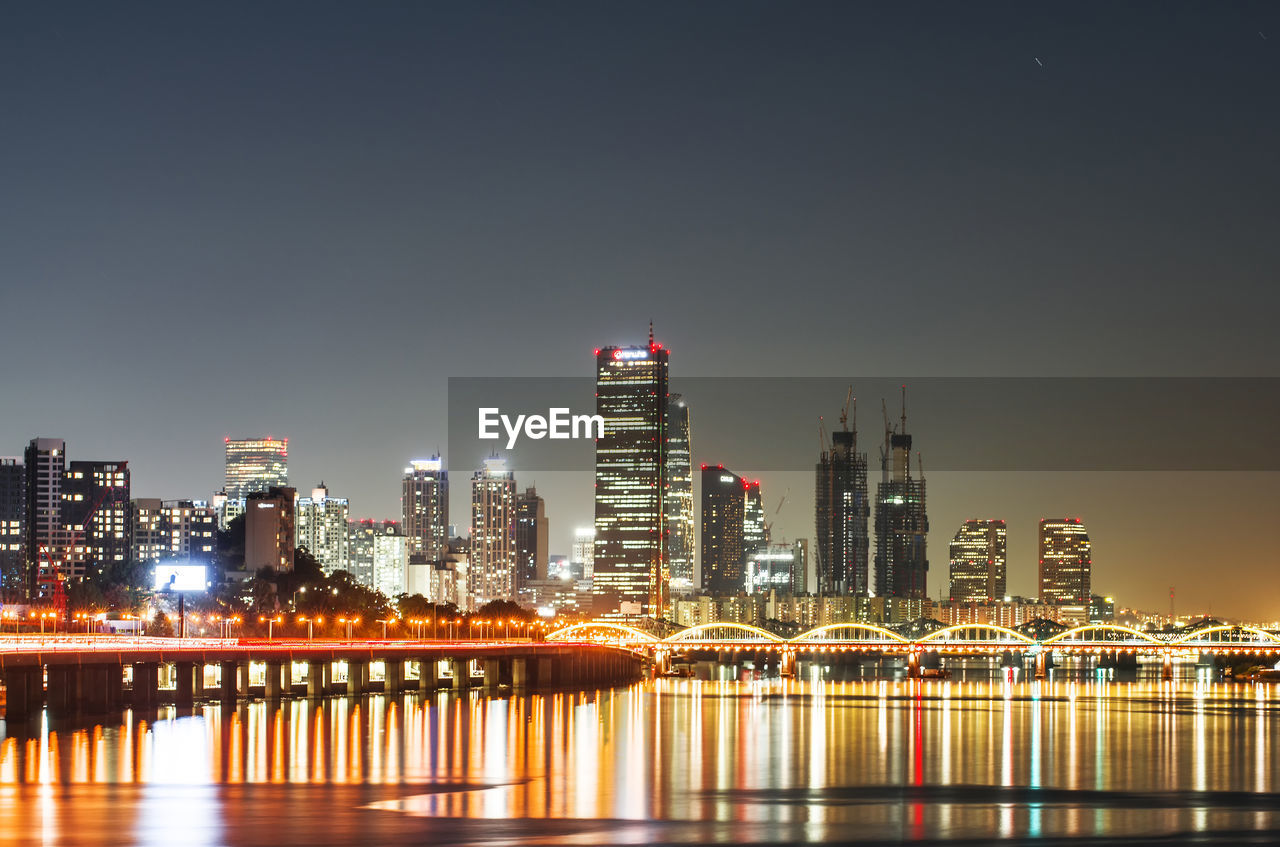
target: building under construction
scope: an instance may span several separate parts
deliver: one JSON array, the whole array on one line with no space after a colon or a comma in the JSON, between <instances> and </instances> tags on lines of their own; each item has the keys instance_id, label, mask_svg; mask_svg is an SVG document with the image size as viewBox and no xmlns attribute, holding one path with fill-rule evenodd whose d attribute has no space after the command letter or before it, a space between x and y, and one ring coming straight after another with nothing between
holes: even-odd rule
<instances>
[{"instance_id":1,"label":"building under construction","mask_svg":"<svg viewBox=\"0 0 1280 847\"><path fill-rule=\"evenodd\" d=\"M925 483L922 466L918 477L912 478L910 466L912 439L906 430L905 387L900 427L893 428L885 413L885 441L881 454L882 479L878 487L876 517L875 589L877 596L922 599L928 595L926 582L928 566L926 547L928 527Z\"/></svg>"},{"instance_id":2,"label":"building under construction","mask_svg":"<svg viewBox=\"0 0 1280 847\"><path fill-rule=\"evenodd\" d=\"M856 405L852 425L849 416L851 391L841 415L841 429L831 434L831 448L822 450L816 468L815 524L816 536L816 593L826 596L841 595L867 595L869 591L869 533L868 454L857 452Z\"/></svg>"}]
</instances>

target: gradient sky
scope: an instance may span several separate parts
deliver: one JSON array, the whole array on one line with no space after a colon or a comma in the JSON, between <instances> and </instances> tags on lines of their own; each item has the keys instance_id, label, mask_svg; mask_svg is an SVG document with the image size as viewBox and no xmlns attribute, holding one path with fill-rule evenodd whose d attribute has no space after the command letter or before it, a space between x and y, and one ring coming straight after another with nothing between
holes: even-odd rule
<instances>
[{"instance_id":1,"label":"gradient sky","mask_svg":"<svg viewBox=\"0 0 1280 847\"><path fill-rule=\"evenodd\" d=\"M642 341L651 317L679 375L1278 375L1274 328L1280 248L1280 7L1267 3L855 4L851 3L225 4L14 4L0 13L0 397L0 454L17 454L33 435L66 437L72 458L129 458L136 496L206 497L221 483L222 437L272 433L291 437L291 480L305 490L322 478L362 516L396 515L400 468L444 443L448 376L590 376L593 347ZM932 594L945 583L946 542L964 517L998 515L1011 519L1011 589L1031 594L1034 520L1042 514L1081 514L1096 537L1096 587L1134 603L1165 609L1169 584L1220 613L1280 619L1275 475L1094 476L1066 481L1052 476L933 480ZM590 494L581 484L542 479L554 525L553 551L565 552L571 526L590 521ZM777 527L788 536L812 536L811 494L802 478L766 480L766 503L792 487ZM465 471L455 469L455 514L465 509ZM696 428L694 448L714 453L715 435Z\"/></svg>"}]
</instances>

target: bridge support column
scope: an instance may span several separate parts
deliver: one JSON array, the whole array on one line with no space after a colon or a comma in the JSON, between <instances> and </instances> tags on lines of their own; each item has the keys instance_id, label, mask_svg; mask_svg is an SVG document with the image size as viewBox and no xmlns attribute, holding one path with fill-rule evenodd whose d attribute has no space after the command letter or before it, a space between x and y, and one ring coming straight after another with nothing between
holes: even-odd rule
<instances>
[{"instance_id":1,"label":"bridge support column","mask_svg":"<svg viewBox=\"0 0 1280 847\"><path fill-rule=\"evenodd\" d=\"M1045 679L1047 675L1047 654L1043 651L1035 654L1035 668L1034 675L1035 679Z\"/></svg>"},{"instance_id":2,"label":"bridge support column","mask_svg":"<svg viewBox=\"0 0 1280 847\"><path fill-rule=\"evenodd\" d=\"M283 680L285 670L284 663L276 660L268 660L265 664L264 695L267 700L279 700L286 689Z\"/></svg>"},{"instance_id":3,"label":"bridge support column","mask_svg":"<svg viewBox=\"0 0 1280 847\"><path fill-rule=\"evenodd\" d=\"M908 654L907 675L909 679L916 679L921 678L920 653L913 650Z\"/></svg>"},{"instance_id":4,"label":"bridge support column","mask_svg":"<svg viewBox=\"0 0 1280 847\"><path fill-rule=\"evenodd\" d=\"M348 660L347 665L347 696L361 696L366 692L368 680L368 662L361 660Z\"/></svg>"},{"instance_id":5,"label":"bridge support column","mask_svg":"<svg viewBox=\"0 0 1280 847\"><path fill-rule=\"evenodd\" d=\"M654 653L654 669L655 675L660 676L664 675L670 672L671 665L669 652L665 650L659 649Z\"/></svg>"},{"instance_id":6,"label":"bridge support column","mask_svg":"<svg viewBox=\"0 0 1280 847\"><path fill-rule=\"evenodd\" d=\"M220 698L223 703L234 703L241 697L247 694L248 670L247 665L236 661L222 661L220 665L221 678L220 683Z\"/></svg>"},{"instance_id":7,"label":"bridge support column","mask_svg":"<svg viewBox=\"0 0 1280 847\"><path fill-rule=\"evenodd\" d=\"M525 690L528 686L529 659L521 658L512 658L512 686L513 690Z\"/></svg>"},{"instance_id":8,"label":"bridge support column","mask_svg":"<svg viewBox=\"0 0 1280 847\"><path fill-rule=\"evenodd\" d=\"M1162 670L1162 680L1171 682L1174 678L1172 656L1170 652L1166 651L1163 653Z\"/></svg>"},{"instance_id":9,"label":"bridge support column","mask_svg":"<svg viewBox=\"0 0 1280 847\"><path fill-rule=\"evenodd\" d=\"M175 687L174 691L175 705L179 707L191 707L194 703L197 690L203 695L203 665L199 663L187 662L179 662L174 665L175 681Z\"/></svg>"},{"instance_id":10,"label":"bridge support column","mask_svg":"<svg viewBox=\"0 0 1280 847\"><path fill-rule=\"evenodd\" d=\"M483 660L484 679L483 686L486 690L491 691L495 690L499 687L501 669L500 660L495 658L487 658Z\"/></svg>"},{"instance_id":11,"label":"bridge support column","mask_svg":"<svg viewBox=\"0 0 1280 847\"><path fill-rule=\"evenodd\" d=\"M43 669L40 665L35 667L12 667L4 670L4 679L7 691L7 696L5 716L7 721L11 723L24 720L41 711L44 696Z\"/></svg>"},{"instance_id":12,"label":"bridge support column","mask_svg":"<svg viewBox=\"0 0 1280 847\"><path fill-rule=\"evenodd\" d=\"M454 658L449 660L451 665L453 675L452 684L454 690L464 690L470 687L470 660L463 658Z\"/></svg>"},{"instance_id":13,"label":"bridge support column","mask_svg":"<svg viewBox=\"0 0 1280 847\"><path fill-rule=\"evenodd\" d=\"M797 674L797 661L794 651L790 650L784 650L781 654L779 666L780 670L780 676L787 678L794 678Z\"/></svg>"},{"instance_id":14,"label":"bridge support column","mask_svg":"<svg viewBox=\"0 0 1280 847\"><path fill-rule=\"evenodd\" d=\"M404 687L404 660L398 659L385 659L384 664L384 692L388 695L398 695Z\"/></svg>"},{"instance_id":15,"label":"bridge support column","mask_svg":"<svg viewBox=\"0 0 1280 847\"><path fill-rule=\"evenodd\" d=\"M439 669L437 659L423 659L417 660L418 676L418 685L417 689L420 694L426 694L435 690L439 687Z\"/></svg>"},{"instance_id":16,"label":"bridge support column","mask_svg":"<svg viewBox=\"0 0 1280 847\"><path fill-rule=\"evenodd\" d=\"M554 685L553 666L551 659L542 657L536 659L534 679L534 684L540 687L549 687Z\"/></svg>"},{"instance_id":17,"label":"bridge support column","mask_svg":"<svg viewBox=\"0 0 1280 847\"><path fill-rule=\"evenodd\" d=\"M328 661L309 661L307 677L307 697L314 699L320 698L326 695L328 689L331 665Z\"/></svg>"},{"instance_id":18,"label":"bridge support column","mask_svg":"<svg viewBox=\"0 0 1280 847\"><path fill-rule=\"evenodd\" d=\"M74 715L78 708L80 697L81 670L78 666L52 665L47 667L46 690L46 706L50 717L62 717Z\"/></svg>"},{"instance_id":19,"label":"bridge support column","mask_svg":"<svg viewBox=\"0 0 1280 847\"><path fill-rule=\"evenodd\" d=\"M132 667L132 685L131 698L133 706L150 708L156 704L158 697L158 663L134 663Z\"/></svg>"}]
</instances>

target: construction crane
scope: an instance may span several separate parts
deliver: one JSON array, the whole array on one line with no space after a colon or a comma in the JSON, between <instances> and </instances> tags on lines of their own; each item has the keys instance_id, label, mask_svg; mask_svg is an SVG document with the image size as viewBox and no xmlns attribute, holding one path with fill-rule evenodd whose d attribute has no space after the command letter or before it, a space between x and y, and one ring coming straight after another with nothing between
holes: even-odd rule
<instances>
[{"instance_id":1,"label":"construction crane","mask_svg":"<svg viewBox=\"0 0 1280 847\"><path fill-rule=\"evenodd\" d=\"M774 511L770 520L765 523L765 542L767 546L771 541L772 527L780 510L788 498L790 491L788 487L780 498L777 506Z\"/></svg>"},{"instance_id":2,"label":"construction crane","mask_svg":"<svg viewBox=\"0 0 1280 847\"><path fill-rule=\"evenodd\" d=\"M840 420L842 431L849 431L848 423L851 404L854 412L854 425L856 429L856 399L852 394L852 384L848 386L846 397L841 411Z\"/></svg>"}]
</instances>

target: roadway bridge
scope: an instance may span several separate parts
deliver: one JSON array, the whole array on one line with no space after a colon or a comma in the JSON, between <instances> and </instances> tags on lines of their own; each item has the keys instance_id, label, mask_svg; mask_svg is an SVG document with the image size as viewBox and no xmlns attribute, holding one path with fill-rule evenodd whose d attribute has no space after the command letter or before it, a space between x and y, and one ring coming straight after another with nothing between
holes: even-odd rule
<instances>
[{"instance_id":1,"label":"roadway bridge","mask_svg":"<svg viewBox=\"0 0 1280 847\"><path fill-rule=\"evenodd\" d=\"M605 686L632 682L642 677L649 661L634 650L599 642L459 641L299 641L109 636L18 637L0 638L0 677L5 683L7 721L23 720L47 707L50 715L99 714L126 706L149 707L165 702L188 707L198 700L217 699L229 704L253 696L274 699L291 696L360 695L372 691L395 692L509 686L514 689Z\"/></svg>"},{"instance_id":2,"label":"roadway bridge","mask_svg":"<svg viewBox=\"0 0 1280 847\"><path fill-rule=\"evenodd\" d=\"M900 657L906 660L908 677L921 677L923 661L942 663L947 658L1007 656L1034 661L1036 678L1044 678L1052 655L1086 657L1105 662L1159 661L1164 679L1172 679L1174 662L1205 657L1256 657L1259 664L1274 664L1280 657L1280 634L1253 627L1215 623L1176 633L1150 633L1115 624L1089 624L1065 629L1037 621L1019 630L988 624L961 624L906 634L869 623L845 622L816 627L789 638L746 624L723 622L700 624L664 637L621 623L606 621L577 623L547 635L548 641L585 640L629 649L651 657L659 673L669 670L673 657L712 656L724 660L748 654L776 660L782 675L794 675L799 659Z\"/></svg>"}]
</instances>

